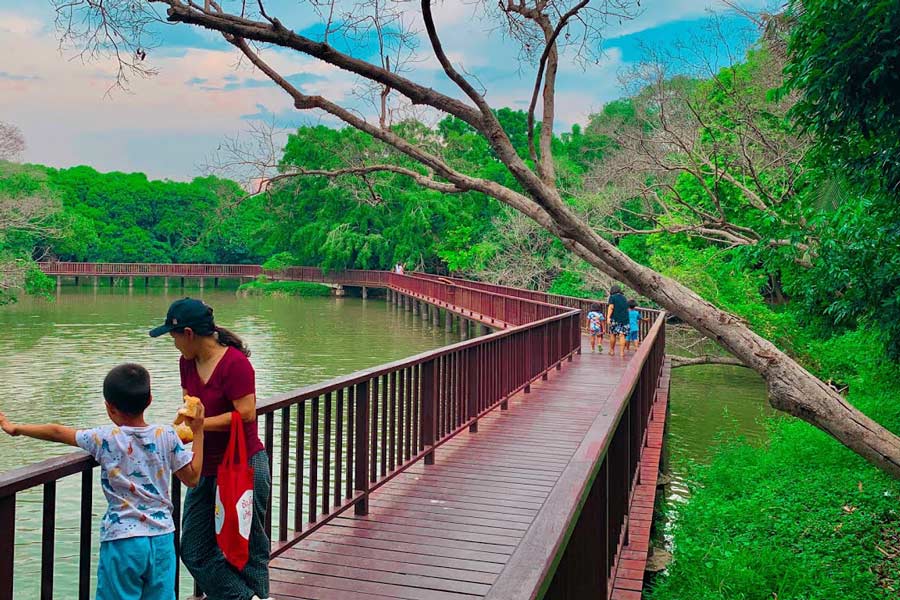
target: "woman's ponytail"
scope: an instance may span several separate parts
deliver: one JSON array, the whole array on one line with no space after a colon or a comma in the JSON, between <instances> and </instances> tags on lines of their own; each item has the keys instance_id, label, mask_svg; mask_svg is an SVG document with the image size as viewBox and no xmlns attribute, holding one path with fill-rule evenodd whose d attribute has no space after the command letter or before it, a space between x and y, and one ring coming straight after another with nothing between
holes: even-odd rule
<instances>
[{"instance_id":1,"label":"woman's ponytail","mask_svg":"<svg viewBox=\"0 0 900 600\"><path fill-rule=\"evenodd\" d=\"M235 348L248 357L252 354L251 353L249 348L240 337L224 327L219 326L215 326L215 331L217 335L218 343L224 346L230 346Z\"/></svg>"}]
</instances>

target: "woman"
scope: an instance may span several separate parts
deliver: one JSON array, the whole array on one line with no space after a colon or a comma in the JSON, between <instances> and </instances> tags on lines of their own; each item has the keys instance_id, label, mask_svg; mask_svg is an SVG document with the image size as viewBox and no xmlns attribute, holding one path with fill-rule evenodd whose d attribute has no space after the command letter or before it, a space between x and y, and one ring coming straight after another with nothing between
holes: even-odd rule
<instances>
[{"instance_id":1,"label":"woman","mask_svg":"<svg viewBox=\"0 0 900 600\"><path fill-rule=\"evenodd\" d=\"M614 356L617 339L621 341L621 356L625 357L626 337L629 331L630 325L628 310L628 303L619 285L613 285L610 290L607 313L608 331L610 335L610 348L609 352L610 356Z\"/></svg>"},{"instance_id":2,"label":"woman","mask_svg":"<svg viewBox=\"0 0 900 600\"><path fill-rule=\"evenodd\" d=\"M257 431L254 369L248 359L250 352L239 337L214 323L213 309L198 299L186 298L171 303L165 323L149 332L153 338L167 333L173 338L175 347L181 352L180 371L183 393L201 398L205 410L204 433L204 463L199 484L187 492L183 512L181 558L209 600L260 600L268 597L269 589L268 569L270 542L264 527L271 486L268 458ZM254 469L253 515L249 546L249 561L240 573L228 563L216 542L214 525L216 474L228 444L232 411L237 411L243 420L250 466Z\"/></svg>"}]
</instances>

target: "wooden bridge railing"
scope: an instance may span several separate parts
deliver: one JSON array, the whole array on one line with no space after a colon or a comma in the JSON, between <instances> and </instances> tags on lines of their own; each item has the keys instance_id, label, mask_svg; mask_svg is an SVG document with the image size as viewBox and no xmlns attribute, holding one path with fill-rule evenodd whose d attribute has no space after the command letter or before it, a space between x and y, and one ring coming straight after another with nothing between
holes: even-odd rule
<instances>
[{"instance_id":1,"label":"wooden bridge railing","mask_svg":"<svg viewBox=\"0 0 900 600\"><path fill-rule=\"evenodd\" d=\"M579 310L416 277L382 272L351 272L328 277L354 284L385 285L402 292L421 294L518 325L495 333L260 401L257 405L264 443L278 484L272 498L266 526L273 534L273 555L277 555L350 507L363 515L367 510L369 494L419 459L432 463L436 448L464 429L476 430L479 417L498 406L504 407L508 398L580 350ZM79 452L0 474L0 577L0 600L13 599L16 496L22 491L43 487L41 598L53 598L56 500L56 482L77 475L81 478L78 599L90 598L93 473L96 464L88 454ZM176 528L180 523L180 485L173 479L172 490ZM290 275L297 278L315 275L297 270Z\"/></svg>"},{"instance_id":2,"label":"wooden bridge railing","mask_svg":"<svg viewBox=\"0 0 900 600\"><path fill-rule=\"evenodd\" d=\"M615 411L599 415L535 518L536 526L529 530L487 596L487 600L530 599L563 600L574 598L608 598L610 593L610 574L618 554L628 539L628 512L632 494L640 478L639 463L665 358L665 314L661 313L655 321L640 349L630 361L612 397Z\"/></svg>"}]
</instances>

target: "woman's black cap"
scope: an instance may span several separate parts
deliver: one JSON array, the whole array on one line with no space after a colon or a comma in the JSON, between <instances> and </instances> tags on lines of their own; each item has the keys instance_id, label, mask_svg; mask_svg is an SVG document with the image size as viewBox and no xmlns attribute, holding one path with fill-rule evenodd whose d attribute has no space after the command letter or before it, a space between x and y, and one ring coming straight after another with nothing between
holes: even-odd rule
<instances>
[{"instance_id":1,"label":"woman's black cap","mask_svg":"<svg viewBox=\"0 0 900 600\"><path fill-rule=\"evenodd\" d=\"M213 309L200 300L187 297L170 304L164 324L149 331L150 337L158 337L168 333L173 330L182 330L189 327L198 335L210 335L215 331L213 315Z\"/></svg>"}]
</instances>

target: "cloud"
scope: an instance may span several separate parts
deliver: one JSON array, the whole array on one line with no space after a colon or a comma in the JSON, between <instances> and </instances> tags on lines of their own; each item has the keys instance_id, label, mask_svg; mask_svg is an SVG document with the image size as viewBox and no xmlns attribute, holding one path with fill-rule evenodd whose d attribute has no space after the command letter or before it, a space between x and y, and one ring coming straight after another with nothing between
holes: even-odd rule
<instances>
[{"instance_id":1,"label":"cloud","mask_svg":"<svg viewBox=\"0 0 900 600\"><path fill-rule=\"evenodd\" d=\"M245 129L247 119L275 119L280 125L339 124L334 118L320 112L296 111L290 98L239 56L218 34L183 25L160 25L159 44L147 57L160 74L150 79L135 78L128 93L110 89L117 70L108 59L86 64L60 52L52 26L53 12L46 4L0 1L0 56L15 57L15 68L0 72L0 115L21 127L29 144L25 160L59 166L89 163L101 170L146 171L150 176L188 179L196 174L196 166L225 137ZM633 49L639 36L665 39L696 26L708 0L643 0L648 9L637 20L610 28L607 34L613 36L601 61L584 69L565 55L558 75L556 124L561 130L586 121L589 114L620 94L617 73L634 59ZM496 107L526 108L531 95L536 65L521 61L517 45L496 31L497 22L484 18L483 10L473 4L454 0L435 5L435 14L444 48L453 63L487 91L489 101ZM261 52L264 59L304 93L318 94L373 119L374 107L359 98L359 77L292 51L268 47ZM407 26L419 32L420 61L408 64L410 78L454 97L466 99L460 90L446 77L421 29L421 17L414 9L404 16ZM323 32L314 15L292 0L273 0L265 5L287 25L312 37ZM356 40L332 38L332 43L355 44L356 53L374 53L377 40L370 34Z\"/></svg>"},{"instance_id":2,"label":"cloud","mask_svg":"<svg viewBox=\"0 0 900 600\"><path fill-rule=\"evenodd\" d=\"M15 74L4 71L0 71L0 79L15 81L20 81L37 80L42 79L38 76L30 75Z\"/></svg>"}]
</instances>

